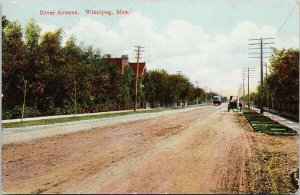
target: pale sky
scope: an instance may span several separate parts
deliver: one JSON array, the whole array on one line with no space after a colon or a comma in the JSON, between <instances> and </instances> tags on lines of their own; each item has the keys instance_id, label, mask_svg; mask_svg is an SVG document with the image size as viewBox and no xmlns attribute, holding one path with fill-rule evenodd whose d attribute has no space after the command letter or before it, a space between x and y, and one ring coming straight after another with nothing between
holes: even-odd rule
<instances>
[{"instance_id":1,"label":"pale sky","mask_svg":"<svg viewBox=\"0 0 300 195\"><path fill-rule=\"evenodd\" d=\"M237 95L239 87L242 83L241 69L248 67L256 68L257 77L250 80L250 91L254 90L259 79L260 67L260 59L248 59L248 38L275 37L275 48L299 47L299 9L298 4L279 33L279 29L285 21L296 2L295 0L250 0L246 1L238 0L188 0L184 1L138 0L66 1L59 0L57 1L6 2L2 6L2 14L12 21L17 20L24 27L30 18L34 18L41 27L43 32L53 30L60 26L64 31L64 41L73 33L78 41L101 49L102 54L109 53L116 57L127 53L132 62L134 58L134 46L139 44L145 47L142 61L146 61L147 69L166 69L170 74L179 71L190 78L193 83L198 79L200 87L220 93L222 89L222 95ZM128 10L129 15L85 15L85 9L104 10L111 10L115 12L117 9ZM40 10L47 11L78 11L80 15L64 16L40 16Z\"/></svg>"}]
</instances>

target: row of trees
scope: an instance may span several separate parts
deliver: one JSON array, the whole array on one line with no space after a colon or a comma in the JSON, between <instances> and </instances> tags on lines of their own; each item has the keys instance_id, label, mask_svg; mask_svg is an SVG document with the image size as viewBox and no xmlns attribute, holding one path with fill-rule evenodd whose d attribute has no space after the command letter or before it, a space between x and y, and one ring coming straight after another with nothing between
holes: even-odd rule
<instances>
[{"instance_id":1,"label":"row of trees","mask_svg":"<svg viewBox=\"0 0 300 195\"><path fill-rule=\"evenodd\" d=\"M291 49L274 50L274 54L271 58L270 72L271 74L266 78L264 83L265 89L264 102L267 102L269 106L271 106L279 110L279 112L283 111L283 110L294 113L299 113L299 50L291 48Z\"/></svg>"},{"instance_id":2,"label":"row of trees","mask_svg":"<svg viewBox=\"0 0 300 195\"><path fill-rule=\"evenodd\" d=\"M296 119L299 114L299 50L291 48L289 49L283 49L279 50L275 49L273 50L273 54L270 59L270 70L268 75L264 79L263 86L264 84L263 98L262 102L265 107L268 107L279 111L279 113L284 111L294 115ZM259 97L260 85L257 86L257 91L250 94L250 99L255 105L259 105L260 102Z\"/></svg>"},{"instance_id":3,"label":"row of trees","mask_svg":"<svg viewBox=\"0 0 300 195\"><path fill-rule=\"evenodd\" d=\"M28 22L23 30L18 23L9 21L3 15L2 20L2 47L3 55L2 78L2 97L3 119L49 115L81 113L90 112L131 109L133 108L134 86L134 78L132 69L126 66L123 75L118 67L101 58L99 49L95 49L91 46L87 46L83 43L77 44L76 40L74 36L69 37L63 46L62 41L63 32L61 28L51 32L46 32L41 35L41 28L37 25L33 19ZM138 89L140 107L145 106L148 101L152 107L159 106L169 106L178 105L182 102L193 101L197 99L200 101L209 100L213 93L206 94L203 89L193 87L193 86L187 77L177 74L169 74L163 70L155 70L145 73L144 78L140 78Z\"/></svg>"},{"instance_id":4,"label":"row of trees","mask_svg":"<svg viewBox=\"0 0 300 195\"><path fill-rule=\"evenodd\" d=\"M193 103L200 103L205 101L207 102L217 93L210 92L206 93L202 88L194 87L187 77L183 75L179 74L169 74L164 70L152 70L154 71L149 71L145 74L144 78L144 82L145 96L146 102L150 103L151 107L162 106L166 107L171 106L180 106L181 102L185 105L186 102Z\"/></svg>"}]
</instances>

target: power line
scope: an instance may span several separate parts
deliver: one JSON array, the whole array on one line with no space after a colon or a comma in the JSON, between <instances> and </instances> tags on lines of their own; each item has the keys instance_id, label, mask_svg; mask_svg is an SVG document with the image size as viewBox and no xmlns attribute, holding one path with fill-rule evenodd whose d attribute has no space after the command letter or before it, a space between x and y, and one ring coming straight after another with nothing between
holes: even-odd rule
<instances>
[{"instance_id":1,"label":"power line","mask_svg":"<svg viewBox=\"0 0 300 195\"><path fill-rule=\"evenodd\" d=\"M199 80L194 81L196 82L197 90L199 87L198 88L199 85ZM196 102L197 105L199 101L198 100L198 94L196 100L197 104Z\"/></svg>"},{"instance_id":2,"label":"power line","mask_svg":"<svg viewBox=\"0 0 300 195\"><path fill-rule=\"evenodd\" d=\"M248 76L247 82L248 80L247 84L248 84L247 92L248 96L247 94L247 101L249 111L250 109L250 94L249 90L250 92L249 88L250 84L249 85L250 79L250 78L254 78L255 76L253 74L256 70L257 69L253 68L247 67L249 68L243 68L242 72L243 74L243 98L245 101L244 97L245 98L244 94L245 95L244 89L245 91L244 87L245 89L244 84L244 73L247 73L247 78Z\"/></svg>"},{"instance_id":3,"label":"power line","mask_svg":"<svg viewBox=\"0 0 300 195\"><path fill-rule=\"evenodd\" d=\"M262 38L257 39L259 38L253 39L249 39L250 43L248 43L248 48L250 45L250 49L253 46L258 49L260 47L259 51L261 52L259 53L255 53L251 52L247 53L250 55L254 54L254 56L249 56L249 58L260 58L260 69L261 67L260 73L261 77L260 80L261 82L259 94L259 99L260 113L263 114L263 59L267 57L263 55L271 52L265 51L263 50L266 49L262 46L266 44L271 45L276 43L274 41L270 43L270 40L274 40L276 38L266 38L260 37ZM250 42L252 41L257 41L255 42ZM260 54L259 56L256 54ZM258 41L260 42L257 42ZM266 42L267 41L269 42Z\"/></svg>"},{"instance_id":4,"label":"power line","mask_svg":"<svg viewBox=\"0 0 300 195\"><path fill-rule=\"evenodd\" d=\"M134 112L136 112L138 105L138 81L139 65L139 61L141 57L139 56L141 56L141 52L144 52L144 50L140 50L145 47L143 47L139 45L137 46L133 46L138 49L134 50L135 51L137 52L136 56L137 62L136 70L135 81L135 97Z\"/></svg>"},{"instance_id":5,"label":"power line","mask_svg":"<svg viewBox=\"0 0 300 195\"><path fill-rule=\"evenodd\" d=\"M284 22L279 29L276 35L277 36L282 29L284 25L285 25L288 20L290 16L294 10L297 4L297 2L296 2L293 8L290 12L288 16L287 17Z\"/></svg>"}]
</instances>

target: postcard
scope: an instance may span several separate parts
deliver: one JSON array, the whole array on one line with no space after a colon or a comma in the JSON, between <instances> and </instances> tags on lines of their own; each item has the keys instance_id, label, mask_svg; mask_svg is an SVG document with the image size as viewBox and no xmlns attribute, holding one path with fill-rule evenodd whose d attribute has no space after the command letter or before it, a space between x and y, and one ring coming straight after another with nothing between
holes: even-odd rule
<instances>
[{"instance_id":1,"label":"postcard","mask_svg":"<svg viewBox=\"0 0 300 195\"><path fill-rule=\"evenodd\" d=\"M2 149L2 193L9 194L107 194L263 194L289 194L298 192L299 186L299 10L299 1L289 0L244 1L240 0L113 0L51 0L41 1L2 1L1 103Z\"/></svg>"}]
</instances>

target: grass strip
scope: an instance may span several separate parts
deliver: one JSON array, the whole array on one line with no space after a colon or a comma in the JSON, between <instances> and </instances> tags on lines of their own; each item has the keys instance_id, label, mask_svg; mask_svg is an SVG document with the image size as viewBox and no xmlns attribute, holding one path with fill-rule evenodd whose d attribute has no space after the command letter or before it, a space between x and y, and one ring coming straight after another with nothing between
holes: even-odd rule
<instances>
[{"instance_id":1,"label":"grass strip","mask_svg":"<svg viewBox=\"0 0 300 195\"><path fill-rule=\"evenodd\" d=\"M252 111L244 110L243 114L245 116L252 127L254 131L259 132L265 133L271 135L297 135L297 132L290 128L283 125L276 121L274 121L267 117L256 112Z\"/></svg>"},{"instance_id":2,"label":"grass strip","mask_svg":"<svg viewBox=\"0 0 300 195\"><path fill-rule=\"evenodd\" d=\"M23 127L28 126L44 125L51 124L68 122L84 120L98 119L105 118L121 116L129 115L134 114L147 113L151 113L164 111L173 109L177 109L175 108L160 108L158 109L144 110L136 112L132 111L116 113L106 113L108 114L102 113L97 115L79 116L73 116L62 118L45 119L28 121L23 121ZM9 123L3 123L2 126L4 128L15 128L22 127L22 123L20 122L13 122Z\"/></svg>"}]
</instances>

